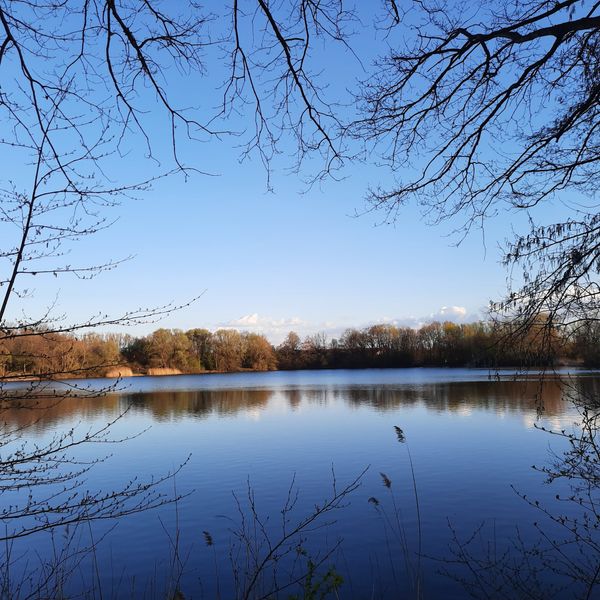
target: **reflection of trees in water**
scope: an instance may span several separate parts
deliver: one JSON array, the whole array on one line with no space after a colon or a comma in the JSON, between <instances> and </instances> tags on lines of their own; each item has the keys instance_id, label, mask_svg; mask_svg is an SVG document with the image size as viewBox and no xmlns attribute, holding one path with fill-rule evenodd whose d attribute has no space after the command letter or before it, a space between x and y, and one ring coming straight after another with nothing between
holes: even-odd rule
<instances>
[{"instance_id":1,"label":"reflection of trees in water","mask_svg":"<svg viewBox=\"0 0 600 600\"><path fill-rule=\"evenodd\" d=\"M1 406L3 423L14 428L27 428L36 433L41 433L66 420L90 421L99 417L113 419L121 413L123 407L119 395L112 394L96 398L72 397L45 398L37 400L31 399L19 401L15 403L6 403Z\"/></svg>"},{"instance_id":2,"label":"reflection of trees in water","mask_svg":"<svg viewBox=\"0 0 600 600\"><path fill-rule=\"evenodd\" d=\"M312 388L310 389L305 389L301 390L302 399L311 404L324 406L328 404L329 402L339 398L336 388ZM286 390L286 397L288 393Z\"/></svg>"},{"instance_id":3,"label":"reflection of trees in water","mask_svg":"<svg viewBox=\"0 0 600 600\"><path fill-rule=\"evenodd\" d=\"M538 381L511 380L468 382L453 382L392 387L388 386L336 387L283 391L291 406L297 406L301 399L312 404L324 405L331 401L344 402L354 408L365 405L381 411L397 409L402 406L422 405L431 410L442 412L454 412L475 409L480 409L498 412L528 412L537 411L542 405L547 415L559 415L565 412L565 385L556 379L550 379L541 386ZM588 385L585 380L576 380L576 386ZM600 380L594 380L594 385L600 389Z\"/></svg>"},{"instance_id":4,"label":"reflection of trees in water","mask_svg":"<svg viewBox=\"0 0 600 600\"><path fill-rule=\"evenodd\" d=\"M212 414L223 415L233 415L241 411L256 408L264 408L274 393L274 390L263 389L259 390L229 389L231 390L217 390L161 392L124 395L122 401L131 404L133 409L138 409L151 412L153 417L158 420L170 419L179 415L189 415L197 417L206 417Z\"/></svg>"},{"instance_id":5,"label":"reflection of trees in water","mask_svg":"<svg viewBox=\"0 0 600 600\"><path fill-rule=\"evenodd\" d=\"M179 391L163 391L150 393L112 394L97 398L74 397L23 402L16 408L3 407L3 417L7 423L18 427L29 426L38 434L64 420L90 421L94 419L113 417L129 407L134 412L147 412L159 421L182 416L207 417L211 415L230 416L251 409L265 409L276 394L294 410L303 402L315 405L325 405L331 402L343 402L351 407L368 406L381 411L397 409L402 406L423 405L428 409L440 412L457 412L475 409L514 413L535 411L542 405L547 416L560 415L566 410L565 399L578 399L580 404L589 405L589 399L600 398L600 378L584 377L563 382L551 378L541 387L538 381L506 381L456 382L394 387L384 386L306 388L284 389L246 389Z\"/></svg>"},{"instance_id":6,"label":"reflection of trees in water","mask_svg":"<svg viewBox=\"0 0 600 600\"><path fill-rule=\"evenodd\" d=\"M584 409L596 410L600 408L600 378L596 377L582 377L568 380L565 384L569 398L579 406Z\"/></svg>"},{"instance_id":7,"label":"reflection of trees in water","mask_svg":"<svg viewBox=\"0 0 600 600\"><path fill-rule=\"evenodd\" d=\"M225 415L232 415L251 408L264 408L273 394L274 390L221 390L217 391L186 391L125 394L112 394L92 399L77 397L20 401L17 407L2 407L2 417L7 424L14 427L30 427L35 433L41 433L66 420L89 421L100 418L113 418L125 410L148 412L157 420L165 420L179 415L208 416L212 414ZM297 396L295 401L300 402Z\"/></svg>"},{"instance_id":8,"label":"reflection of trees in water","mask_svg":"<svg viewBox=\"0 0 600 600\"><path fill-rule=\"evenodd\" d=\"M293 390L288 390L284 392L285 396L290 407L294 409L298 408L302 401L303 394L300 390L296 389L291 389Z\"/></svg>"},{"instance_id":9,"label":"reflection of trees in water","mask_svg":"<svg viewBox=\"0 0 600 600\"><path fill-rule=\"evenodd\" d=\"M439 411L462 411L466 409L481 409L499 412L535 412L542 404L546 415L560 415L565 411L566 389L564 383L556 379L550 379L541 386L538 381L513 380L439 383L391 388L382 386L364 387L332 387L278 390L277 395L285 400L291 408L296 408L303 402L315 405L326 405L331 402L343 402L353 407L367 405L379 410L392 410L404 405L422 404L429 409ZM166 392L123 396L135 406L149 410L158 418L183 413L195 415L231 415L250 408L265 408L276 390L217 390L189 392ZM584 378L574 380L573 384L582 397L596 390L600 391L600 379Z\"/></svg>"},{"instance_id":10,"label":"reflection of trees in water","mask_svg":"<svg viewBox=\"0 0 600 600\"><path fill-rule=\"evenodd\" d=\"M378 410L392 410L401 406L421 404L431 410L443 412L447 411L452 412L479 409L501 412L526 412L535 411L542 405L547 415L561 415L565 410L564 385L555 379L547 381L541 388L539 382L529 381L497 381L459 382L428 384L411 387L348 388L334 391L336 397L346 399L351 406L369 405Z\"/></svg>"}]
</instances>

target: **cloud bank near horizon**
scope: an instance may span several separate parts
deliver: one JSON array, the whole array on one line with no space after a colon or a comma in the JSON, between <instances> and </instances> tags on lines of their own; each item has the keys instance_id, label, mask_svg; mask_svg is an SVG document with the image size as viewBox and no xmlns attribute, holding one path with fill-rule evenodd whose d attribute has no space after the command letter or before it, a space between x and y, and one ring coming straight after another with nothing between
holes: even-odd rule
<instances>
[{"instance_id":1,"label":"cloud bank near horizon","mask_svg":"<svg viewBox=\"0 0 600 600\"><path fill-rule=\"evenodd\" d=\"M294 331L301 337L318 333L324 333L330 338L340 337L344 331L350 328L363 328L382 323L403 327L417 328L435 321L448 321L456 323L467 323L482 319L481 313L469 313L466 307L454 305L445 305L435 312L425 316L391 317L384 317L367 322L355 323L311 322L296 316L279 318L262 315L256 312L247 314L235 319L218 323L215 329L234 329L263 334L274 344L280 344L290 331Z\"/></svg>"}]
</instances>

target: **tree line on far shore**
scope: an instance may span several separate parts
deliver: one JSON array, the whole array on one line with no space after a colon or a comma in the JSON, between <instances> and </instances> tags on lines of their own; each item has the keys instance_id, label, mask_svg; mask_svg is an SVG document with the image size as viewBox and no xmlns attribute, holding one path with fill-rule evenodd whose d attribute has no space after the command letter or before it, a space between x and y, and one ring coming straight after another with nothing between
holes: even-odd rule
<instances>
[{"instance_id":1,"label":"tree line on far shore","mask_svg":"<svg viewBox=\"0 0 600 600\"><path fill-rule=\"evenodd\" d=\"M577 328L562 333L552 328L542 319L520 331L518 324L433 322L417 329L386 324L375 325L361 329L347 329L340 337L330 339L322 332L303 338L291 331L280 345L274 346L262 334L225 329L212 332L206 329L177 330L161 328L146 336L136 337L120 334L89 334L78 337L45 331L32 331L27 335L0 337L0 374L5 377L37 376L48 377L126 375L134 373L149 374L220 372L337 368L441 366L456 367L552 366L565 362L590 367L600 366L600 325L592 321L579 324Z\"/></svg>"}]
</instances>

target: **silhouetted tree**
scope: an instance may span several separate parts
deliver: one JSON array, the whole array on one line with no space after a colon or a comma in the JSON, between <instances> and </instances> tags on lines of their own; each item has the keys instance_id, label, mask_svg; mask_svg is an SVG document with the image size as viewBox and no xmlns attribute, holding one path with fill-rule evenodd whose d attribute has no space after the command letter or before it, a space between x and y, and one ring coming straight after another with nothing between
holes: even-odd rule
<instances>
[{"instance_id":1,"label":"silhouetted tree","mask_svg":"<svg viewBox=\"0 0 600 600\"><path fill-rule=\"evenodd\" d=\"M494 0L467 5L453 0L427 0L410 4L390 3L389 22L390 50L365 80L360 97L361 115L348 130L357 139L371 143L396 176L395 184L370 192L371 207L385 211L386 220L394 220L404 203L418 201L432 222L450 220L465 233L502 209L525 211L552 201L560 201L567 207L565 219L555 223L531 223L531 230L506 245L504 260L507 267L522 266L522 277L504 299L493 305L495 312L513 319L527 330L542 313L550 329L598 316L599 219L594 202L600 170L600 70L600 6L578 0L553 3L544 1L501 3ZM588 195L593 202L574 204Z\"/></svg>"}]
</instances>

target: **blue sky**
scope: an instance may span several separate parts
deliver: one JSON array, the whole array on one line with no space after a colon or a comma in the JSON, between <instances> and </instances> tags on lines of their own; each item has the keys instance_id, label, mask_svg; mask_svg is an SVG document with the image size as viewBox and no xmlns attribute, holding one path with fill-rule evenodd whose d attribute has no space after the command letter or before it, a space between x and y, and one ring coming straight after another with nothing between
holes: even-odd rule
<instances>
[{"instance_id":1,"label":"blue sky","mask_svg":"<svg viewBox=\"0 0 600 600\"><path fill-rule=\"evenodd\" d=\"M11 306L10 318L18 318L23 310L36 315L56 298L55 314L65 314L70 322L82 321L99 312L118 315L141 306L179 304L201 295L191 306L173 313L160 322L133 327L131 334L145 333L159 326L179 328L206 327L213 329L230 326L261 331L277 343L291 328L303 335L322 330L334 336L346 327L385 322L414 325L433 319L474 320L481 317L490 299L497 299L505 291L506 272L500 264L499 243L509 236L511 228L525 226L526 215L503 213L485 223L485 231L476 230L457 247L452 222L433 227L424 222L416 206L405 207L394 225L380 225L383 214L354 215L363 211L368 185L391 185L393 174L368 160L363 163L349 163L337 174L342 180L327 179L309 188L305 179L315 172L316 160L298 174L290 172L292 140L282 140L281 155L273 162L272 190L268 191L266 172L256 153L240 162L240 138L227 136L198 143L182 142L180 149L187 163L213 175L194 174L186 179L178 175L157 182L152 189L105 211L109 218L117 220L110 228L72 244L70 259L81 266L134 255L128 262L87 282L71 277L36 279L28 297ZM367 28L355 40L355 47L363 59L362 65L341 48L315 54L321 76L336 99L348 99L346 90L368 71L370 59L390 42ZM204 78L184 75L169 75L169 90L177 100L189 99L206 111L215 100L226 73L217 60ZM110 176L115 182L150 175L160 168L145 158L140 138L132 135L126 155L109 159ZM168 168L168 133L163 112L153 109L149 98L150 111L145 119L163 168ZM31 169L16 155L3 151L4 168L19 185L26 188ZM228 123L237 130L250 129L254 116L252 108ZM551 219L553 209L546 206L544 216Z\"/></svg>"},{"instance_id":2,"label":"blue sky","mask_svg":"<svg viewBox=\"0 0 600 600\"><path fill-rule=\"evenodd\" d=\"M472 234L457 247L448 227L426 225L415 208L408 207L394 226L378 225L382 215L371 214L355 217L353 212L363 210L366 185L375 172L367 167L358 169L341 182L328 182L305 193L305 183L293 176L274 176L274 192L266 192L265 173L260 165L250 161L240 165L234 152L222 155L224 174L218 177L193 176L187 182L178 177L160 182L139 200L127 201L109 211L119 220L109 228L72 246L79 265L135 255L130 261L87 282L70 277L44 282L33 298L35 305L59 292L58 310L79 321L98 311L116 314L138 307L182 302L202 294L194 304L161 321L160 326L183 328L197 327L248 326L278 340L291 328L304 334L323 329L334 335L342 328L384 321L413 324L441 316L442 307L461 307L446 311L444 318L476 319L489 301L504 290L505 273L499 262L497 243L505 234L507 218L490 222L486 228L486 246L479 231ZM158 326L153 324L133 330L140 333Z\"/></svg>"}]
</instances>

